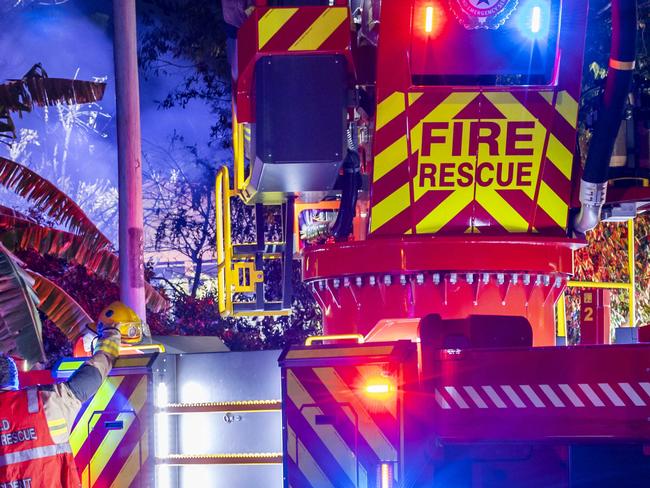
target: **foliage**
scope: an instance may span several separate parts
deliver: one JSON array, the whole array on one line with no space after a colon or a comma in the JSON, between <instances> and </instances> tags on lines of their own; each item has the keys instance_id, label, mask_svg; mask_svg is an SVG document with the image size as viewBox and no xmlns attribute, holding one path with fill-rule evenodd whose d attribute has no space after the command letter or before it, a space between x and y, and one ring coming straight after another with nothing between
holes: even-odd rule
<instances>
[{"instance_id":1,"label":"foliage","mask_svg":"<svg viewBox=\"0 0 650 488\"><path fill-rule=\"evenodd\" d=\"M197 100L207 104L215 117L211 130L211 143L219 147L229 148L231 139L231 95L230 72L226 54L226 40L220 1L209 2L189 0L139 0L138 7L141 22L138 59L145 77L164 77L173 75L181 80L159 104L160 108L187 107L190 102Z\"/></svg>"},{"instance_id":2,"label":"foliage","mask_svg":"<svg viewBox=\"0 0 650 488\"><path fill-rule=\"evenodd\" d=\"M30 364L43 361L45 357L43 348L42 327L37 307L39 301L33 289L33 279L22 269L20 261L2 245L0 245L0 351L25 358Z\"/></svg>"}]
</instances>

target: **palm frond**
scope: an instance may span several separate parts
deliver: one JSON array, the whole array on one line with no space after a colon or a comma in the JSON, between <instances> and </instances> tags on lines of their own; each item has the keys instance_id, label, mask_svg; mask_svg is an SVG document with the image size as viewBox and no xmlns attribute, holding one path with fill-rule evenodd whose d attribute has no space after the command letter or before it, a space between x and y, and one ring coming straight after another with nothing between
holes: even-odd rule
<instances>
[{"instance_id":1,"label":"palm frond","mask_svg":"<svg viewBox=\"0 0 650 488\"><path fill-rule=\"evenodd\" d=\"M0 243L0 351L26 359L30 365L45 361L45 355L43 347L42 326L37 308L39 300L33 288L34 280L22 269L20 261Z\"/></svg>"},{"instance_id":2,"label":"palm frond","mask_svg":"<svg viewBox=\"0 0 650 488\"><path fill-rule=\"evenodd\" d=\"M54 282L37 273L29 271L29 275L34 279L34 290L38 297L39 301L38 309L42 312L61 330L71 342L75 341L87 331L88 325L94 322L86 311L76 301Z\"/></svg>"},{"instance_id":3,"label":"palm frond","mask_svg":"<svg viewBox=\"0 0 650 488\"><path fill-rule=\"evenodd\" d=\"M111 244L107 237L99 230L79 206L69 197L48 180L42 177L25 166L0 156L0 184L33 203L40 210L44 212L59 224L65 226L75 233L82 234L89 239L96 240L99 244L108 248Z\"/></svg>"},{"instance_id":4,"label":"palm frond","mask_svg":"<svg viewBox=\"0 0 650 488\"><path fill-rule=\"evenodd\" d=\"M21 220L19 225L6 232L2 232L0 236L5 245L14 250L31 250L43 255L48 255L63 259L74 264L82 265L90 272L113 283L117 283L119 278L119 259L117 255L104 247L98 246L96 241L88 240L88 236L79 236L68 232L47 227L32 223L25 224L25 220ZM168 300L149 284L145 283L146 302L149 309L155 312L162 311L168 307ZM0 213L0 230L2 227L3 217Z\"/></svg>"},{"instance_id":5,"label":"palm frond","mask_svg":"<svg viewBox=\"0 0 650 488\"><path fill-rule=\"evenodd\" d=\"M42 106L61 104L82 104L100 101L104 95L106 83L71 79L49 78L40 64L36 64L20 79L8 81L0 85L0 106L9 111L21 112L23 111L30 112L34 106Z\"/></svg>"}]
</instances>

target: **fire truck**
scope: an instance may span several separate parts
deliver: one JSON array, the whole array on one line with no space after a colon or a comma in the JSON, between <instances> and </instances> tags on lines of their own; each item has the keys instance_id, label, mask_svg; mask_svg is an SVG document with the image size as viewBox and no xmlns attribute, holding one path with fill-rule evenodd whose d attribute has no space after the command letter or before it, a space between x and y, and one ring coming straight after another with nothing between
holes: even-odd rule
<instances>
[{"instance_id":1,"label":"fire truck","mask_svg":"<svg viewBox=\"0 0 650 488\"><path fill-rule=\"evenodd\" d=\"M174 403L156 378L173 376L178 359L164 364L150 354L121 358L106 394L97 396L104 408L89 406L80 424L78 459L88 486L150 486L154 481L152 458L164 467L191 464L281 466L284 488L495 487L650 487L650 349L643 344L556 346L556 306L573 274L573 252L586 244L584 236L604 218L633 219L650 202L649 169L640 156L610 168L611 155L629 95L635 59L636 1L612 0L612 39L607 81L588 153L581 155L576 144L589 1L585 0L257 0L237 34L233 63L233 171L223 167L216 178L219 309L223 316L286 316L292 312L292 260L300 255L303 281L322 310L324 335L283 351L279 358L277 399L252 398L239 402L218 402L206 397ZM171 435L164 425L135 421L165 415L218 413L233 422L246 413L277 414L282 452L179 456L153 454L154 444ZM256 241L239 244L232 239L231 203L234 197L255 209ZM133 443L113 455L120 460L105 479L100 476L112 462L100 448L100 429L132 432ZM266 207L281 207L281 239L270 239ZM242 361L239 381L266 382L248 375L269 368ZM185 367L195 375L218 377L221 372L211 362ZM158 476L155 486L184 486L178 477ZM195 421L191 434L197 443L211 429ZM250 485L232 483L224 486L277 486L271 475ZM279 277L281 296L269 292L273 276ZM220 480L203 478L203 485L222 486ZM92 463L100 463L99 475L92 477ZM75 369L63 362L59 374Z\"/></svg>"}]
</instances>

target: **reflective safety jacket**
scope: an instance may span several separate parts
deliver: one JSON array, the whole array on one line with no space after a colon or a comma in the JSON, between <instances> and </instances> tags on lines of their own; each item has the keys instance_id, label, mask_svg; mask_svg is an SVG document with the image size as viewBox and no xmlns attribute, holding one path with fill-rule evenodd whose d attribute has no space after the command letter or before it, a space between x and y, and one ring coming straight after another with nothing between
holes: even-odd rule
<instances>
[{"instance_id":1,"label":"reflective safety jacket","mask_svg":"<svg viewBox=\"0 0 650 488\"><path fill-rule=\"evenodd\" d=\"M0 392L0 488L79 488L81 484L74 463L70 447L67 442L57 444L53 439L52 429L67 429L65 424L60 425L51 425L46 416L41 393L35 387L23 390Z\"/></svg>"}]
</instances>

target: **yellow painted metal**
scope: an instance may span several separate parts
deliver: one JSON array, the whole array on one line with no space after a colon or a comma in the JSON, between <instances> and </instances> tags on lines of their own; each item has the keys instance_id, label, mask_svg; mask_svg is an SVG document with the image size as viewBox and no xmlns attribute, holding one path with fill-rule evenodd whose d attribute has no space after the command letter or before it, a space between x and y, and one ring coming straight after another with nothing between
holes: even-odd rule
<instances>
[{"instance_id":1,"label":"yellow painted metal","mask_svg":"<svg viewBox=\"0 0 650 488\"><path fill-rule=\"evenodd\" d=\"M364 335L358 334L337 334L333 335L311 336L306 339L305 344L306 346L310 346L316 341L344 340L356 340L360 344L364 343L365 339Z\"/></svg>"},{"instance_id":2,"label":"yellow painted metal","mask_svg":"<svg viewBox=\"0 0 650 488\"><path fill-rule=\"evenodd\" d=\"M216 197L215 201L216 213L216 236L217 266L218 310L221 315L230 315L232 312L232 300L229 277L232 259L231 223L230 208L230 197L231 195L228 168L224 166L218 172L216 178Z\"/></svg>"},{"instance_id":3,"label":"yellow painted metal","mask_svg":"<svg viewBox=\"0 0 650 488\"><path fill-rule=\"evenodd\" d=\"M233 272L235 280L234 287L235 292L242 293L250 293L255 292L256 284L264 282L264 274L262 270L257 270L253 261L245 261L241 262L233 262Z\"/></svg>"},{"instance_id":4,"label":"yellow painted metal","mask_svg":"<svg viewBox=\"0 0 650 488\"><path fill-rule=\"evenodd\" d=\"M578 281L568 281L567 286L574 288L582 288L619 289L630 290L630 283L600 282Z\"/></svg>"},{"instance_id":5,"label":"yellow painted metal","mask_svg":"<svg viewBox=\"0 0 650 488\"><path fill-rule=\"evenodd\" d=\"M566 337L566 306L565 295L566 294L562 293L559 298L557 304L557 309L556 313L557 321L557 337Z\"/></svg>"}]
</instances>

